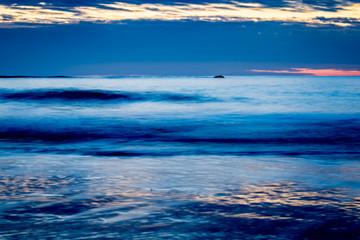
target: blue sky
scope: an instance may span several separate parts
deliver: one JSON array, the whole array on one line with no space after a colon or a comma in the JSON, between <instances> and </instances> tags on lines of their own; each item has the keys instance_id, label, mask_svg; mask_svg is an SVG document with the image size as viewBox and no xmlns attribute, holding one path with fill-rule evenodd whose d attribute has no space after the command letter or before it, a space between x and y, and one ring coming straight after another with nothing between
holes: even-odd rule
<instances>
[{"instance_id":1,"label":"blue sky","mask_svg":"<svg viewBox=\"0 0 360 240\"><path fill-rule=\"evenodd\" d=\"M325 69L357 73L360 69L360 1L214 1L184 1L180 2L164 1L128 1L124 2L103 0L81 1L15 1L5 0L0 3L0 43L2 55L0 59L0 75L212 75L216 74L235 75L270 74L307 74L314 75L314 69Z\"/></svg>"}]
</instances>

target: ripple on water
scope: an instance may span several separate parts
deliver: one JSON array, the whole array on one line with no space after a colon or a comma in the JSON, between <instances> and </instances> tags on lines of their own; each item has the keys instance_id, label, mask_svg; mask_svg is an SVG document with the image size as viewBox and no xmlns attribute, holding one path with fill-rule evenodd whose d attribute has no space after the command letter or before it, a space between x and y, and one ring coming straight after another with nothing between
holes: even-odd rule
<instances>
[{"instance_id":1,"label":"ripple on water","mask_svg":"<svg viewBox=\"0 0 360 240\"><path fill-rule=\"evenodd\" d=\"M259 239L357 239L360 234L360 197L349 198L349 191L345 188L317 188L293 182L271 182L260 184L249 184L221 191L204 191L198 194L172 190L132 190L125 187L114 187L106 192L67 193L63 190L80 183L69 175L68 177L28 178L3 177L1 181L1 199L10 203L1 206L2 215L0 235L7 239L15 239L25 237L29 239L44 239L48 237L56 239L66 238L79 239L103 238L162 239L171 238L178 239L185 238L189 239L208 238Z\"/></svg>"}]
</instances>

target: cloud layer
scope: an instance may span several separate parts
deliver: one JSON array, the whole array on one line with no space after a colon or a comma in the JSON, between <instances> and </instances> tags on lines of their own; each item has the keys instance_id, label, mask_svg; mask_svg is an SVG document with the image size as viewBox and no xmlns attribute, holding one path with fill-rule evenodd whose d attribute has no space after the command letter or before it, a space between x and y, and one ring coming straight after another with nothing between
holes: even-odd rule
<instances>
[{"instance_id":1,"label":"cloud layer","mask_svg":"<svg viewBox=\"0 0 360 240\"><path fill-rule=\"evenodd\" d=\"M234 2L206 3L197 4L193 3L169 4L149 3L137 4L121 2L109 3L105 3L92 6L87 6L55 7L45 2L34 5L23 5L19 4L7 5L0 5L0 27L22 24L32 25L43 24L75 24L81 22L96 22L103 23L141 20L164 21L182 21L186 20L199 21L226 22L237 22L248 21L252 22L267 21L274 21L288 23L302 23L310 26L329 25L333 25L342 27L353 26L360 23L360 3L355 3L339 4L330 11L326 7L320 8L317 5L300 3L296 1L288 1L287 6L266 6L260 3L245 3L232 1Z\"/></svg>"},{"instance_id":2,"label":"cloud layer","mask_svg":"<svg viewBox=\"0 0 360 240\"><path fill-rule=\"evenodd\" d=\"M301 68L293 68L289 70L251 70L252 72L271 73L288 74L301 75L322 76L360 76L360 71L356 70L351 70L331 69L321 69Z\"/></svg>"}]
</instances>

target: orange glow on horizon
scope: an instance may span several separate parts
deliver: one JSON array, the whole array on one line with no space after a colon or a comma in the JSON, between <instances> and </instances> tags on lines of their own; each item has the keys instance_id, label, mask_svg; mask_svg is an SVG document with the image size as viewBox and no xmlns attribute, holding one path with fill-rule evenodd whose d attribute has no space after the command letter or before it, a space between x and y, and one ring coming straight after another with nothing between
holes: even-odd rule
<instances>
[{"instance_id":1,"label":"orange glow on horizon","mask_svg":"<svg viewBox=\"0 0 360 240\"><path fill-rule=\"evenodd\" d=\"M250 71L254 72L273 73L279 73L304 75L319 76L360 76L360 71L358 70L352 70L332 69L321 69L301 68L291 68L291 70L259 70L255 69Z\"/></svg>"}]
</instances>

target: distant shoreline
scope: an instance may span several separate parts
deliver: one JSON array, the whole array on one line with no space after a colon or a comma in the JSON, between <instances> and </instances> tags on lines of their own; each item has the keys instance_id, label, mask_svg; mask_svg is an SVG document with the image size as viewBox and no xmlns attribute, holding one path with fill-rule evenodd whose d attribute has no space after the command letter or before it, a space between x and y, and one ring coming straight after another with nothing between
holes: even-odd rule
<instances>
[{"instance_id":1,"label":"distant shoreline","mask_svg":"<svg viewBox=\"0 0 360 240\"><path fill-rule=\"evenodd\" d=\"M0 75L0 78L75 78L71 76L34 76L18 75L12 76L4 75Z\"/></svg>"}]
</instances>

